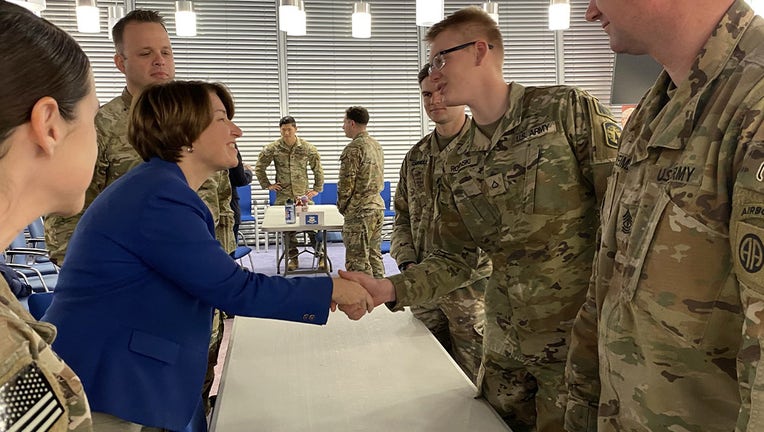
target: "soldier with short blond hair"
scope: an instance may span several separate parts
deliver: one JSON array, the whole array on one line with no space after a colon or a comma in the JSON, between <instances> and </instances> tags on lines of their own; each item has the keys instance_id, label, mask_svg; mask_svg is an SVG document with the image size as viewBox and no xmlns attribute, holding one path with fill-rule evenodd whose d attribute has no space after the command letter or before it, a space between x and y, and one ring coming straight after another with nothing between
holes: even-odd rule
<instances>
[{"instance_id":1,"label":"soldier with short blond hair","mask_svg":"<svg viewBox=\"0 0 764 432\"><path fill-rule=\"evenodd\" d=\"M372 280L356 274L340 273L362 283L374 295L376 303L384 302L395 310L438 298L467 281L478 264L474 252L479 248L488 254L494 267L485 294L486 325L483 342L483 363L477 380L479 391L515 431L562 432L567 389L563 378L572 322L584 301L589 280L599 218L598 211L617 150L620 128L607 108L585 91L569 86L526 87L503 79L502 67L504 63L503 43L496 23L481 8L471 7L460 10L430 28L426 37L430 45L430 78L449 106L467 104L473 116L469 129L459 136L444 161L444 173L438 189L435 214L434 250L423 262L387 279ZM507 387L507 376L513 376L528 370L527 380ZM528 400L535 404L535 421L525 414Z\"/></svg>"}]
</instances>

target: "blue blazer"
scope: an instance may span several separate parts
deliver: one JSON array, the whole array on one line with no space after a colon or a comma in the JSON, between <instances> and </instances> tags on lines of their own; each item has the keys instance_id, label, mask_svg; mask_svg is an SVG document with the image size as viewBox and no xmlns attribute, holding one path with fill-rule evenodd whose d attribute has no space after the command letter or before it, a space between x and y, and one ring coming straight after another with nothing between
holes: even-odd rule
<instances>
[{"instance_id":1,"label":"blue blazer","mask_svg":"<svg viewBox=\"0 0 764 432\"><path fill-rule=\"evenodd\" d=\"M323 324L327 321L333 284L330 278L294 278L270 277L250 272L237 265L214 238L214 225L210 211L188 184L178 165L155 158L132 170L105 190L84 213L71 239L52 303L43 319L58 326L58 336L53 345L54 349L73 369L82 380L92 410L111 414L135 423L172 430L181 430L188 424L200 398L206 368L213 307L236 315Z\"/></svg>"}]
</instances>

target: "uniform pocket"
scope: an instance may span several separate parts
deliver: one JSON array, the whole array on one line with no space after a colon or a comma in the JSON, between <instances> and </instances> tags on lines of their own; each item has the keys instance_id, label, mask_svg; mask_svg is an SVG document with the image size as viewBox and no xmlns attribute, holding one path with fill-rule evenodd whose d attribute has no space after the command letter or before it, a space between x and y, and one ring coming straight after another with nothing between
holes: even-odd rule
<instances>
[{"instance_id":1,"label":"uniform pocket","mask_svg":"<svg viewBox=\"0 0 764 432\"><path fill-rule=\"evenodd\" d=\"M657 325L694 348L702 344L709 323L717 313L739 310L739 298L735 290L725 286L731 272L730 253L728 236L709 227L672 201L666 190L660 190L651 213L644 207L640 208L641 212L650 214L645 217L637 217L633 229L639 230L633 233L623 273L625 294L629 296L635 308L649 316Z\"/></svg>"},{"instance_id":2,"label":"uniform pocket","mask_svg":"<svg viewBox=\"0 0 764 432\"><path fill-rule=\"evenodd\" d=\"M543 147L536 144L529 145L525 163L526 171L524 202L524 212L543 215L561 215L582 208L582 202L587 199L587 182L583 179L579 165L567 142L546 143ZM593 192L589 198L593 198Z\"/></svg>"}]
</instances>

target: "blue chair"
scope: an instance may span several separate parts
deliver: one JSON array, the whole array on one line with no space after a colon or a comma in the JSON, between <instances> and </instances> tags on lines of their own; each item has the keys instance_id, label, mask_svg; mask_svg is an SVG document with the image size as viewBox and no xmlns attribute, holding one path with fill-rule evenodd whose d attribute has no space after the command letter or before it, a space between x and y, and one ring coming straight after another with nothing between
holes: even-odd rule
<instances>
[{"instance_id":1,"label":"blue chair","mask_svg":"<svg viewBox=\"0 0 764 432\"><path fill-rule=\"evenodd\" d=\"M18 274L23 275L25 279L34 291L49 291L54 289L57 282L59 269L56 265L49 260L48 250L28 247L25 234L24 232L20 232L12 241L10 247L4 253L8 266L14 269Z\"/></svg>"},{"instance_id":2,"label":"blue chair","mask_svg":"<svg viewBox=\"0 0 764 432\"><path fill-rule=\"evenodd\" d=\"M253 206L251 191L251 185L244 185L246 186L236 187L239 199L241 219L241 223L254 223L256 249L259 251L259 225L255 216L252 212ZM249 246L245 236L240 232L239 234L241 235L244 241L244 246Z\"/></svg>"},{"instance_id":3,"label":"blue chair","mask_svg":"<svg viewBox=\"0 0 764 432\"><path fill-rule=\"evenodd\" d=\"M385 181L383 191L379 194L382 196L385 206L384 217L391 217L395 216L395 212L392 206L391 181Z\"/></svg>"},{"instance_id":4,"label":"blue chair","mask_svg":"<svg viewBox=\"0 0 764 432\"><path fill-rule=\"evenodd\" d=\"M316 197L320 197L320 204L332 204L337 205L337 183L324 183L323 189L321 193Z\"/></svg>"},{"instance_id":5,"label":"blue chair","mask_svg":"<svg viewBox=\"0 0 764 432\"><path fill-rule=\"evenodd\" d=\"M30 238L26 240L34 247L42 249L47 249L45 241L44 223L40 216L28 225L27 230L29 232Z\"/></svg>"},{"instance_id":6,"label":"blue chair","mask_svg":"<svg viewBox=\"0 0 764 432\"><path fill-rule=\"evenodd\" d=\"M382 255L390 253L391 243L392 242L388 239L383 239L381 243L381 246L380 248Z\"/></svg>"},{"instance_id":7,"label":"blue chair","mask_svg":"<svg viewBox=\"0 0 764 432\"><path fill-rule=\"evenodd\" d=\"M274 190L269 190L269 205L275 205L276 201L276 191Z\"/></svg>"},{"instance_id":8,"label":"blue chair","mask_svg":"<svg viewBox=\"0 0 764 432\"><path fill-rule=\"evenodd\" d=\"M50 305L53 299L54 292L41 292L37 293L32 293L27 299L27 303L30 313L35 319L39 321L45 313L47 309Z\"/></svg>"}]
</instances>

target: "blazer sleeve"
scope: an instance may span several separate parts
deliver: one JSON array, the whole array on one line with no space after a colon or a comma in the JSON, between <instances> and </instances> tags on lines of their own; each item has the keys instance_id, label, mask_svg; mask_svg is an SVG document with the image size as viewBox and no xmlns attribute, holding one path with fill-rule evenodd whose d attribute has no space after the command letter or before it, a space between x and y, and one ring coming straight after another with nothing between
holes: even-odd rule
<instances>
[{"instance_id":1,"label":"blazer sleeve","mask_svg":"<svg viewBox=\"0 0 764 432\"><path fill-rule=\"evenodd\" d=\"M295 278L271 277L251 272L239 266L221 247L210 232L210 226L206 218L204 204L189 190L187 194L165 193L153 196L144 207L141 218L144 222L136 234L132 245L138 255L150 268L163 277L170 280L181 290L215 307L237 315L322 324L327 321L332 291L332 281L329 277L317 278Z\"/></svg>"}]
</instances>

